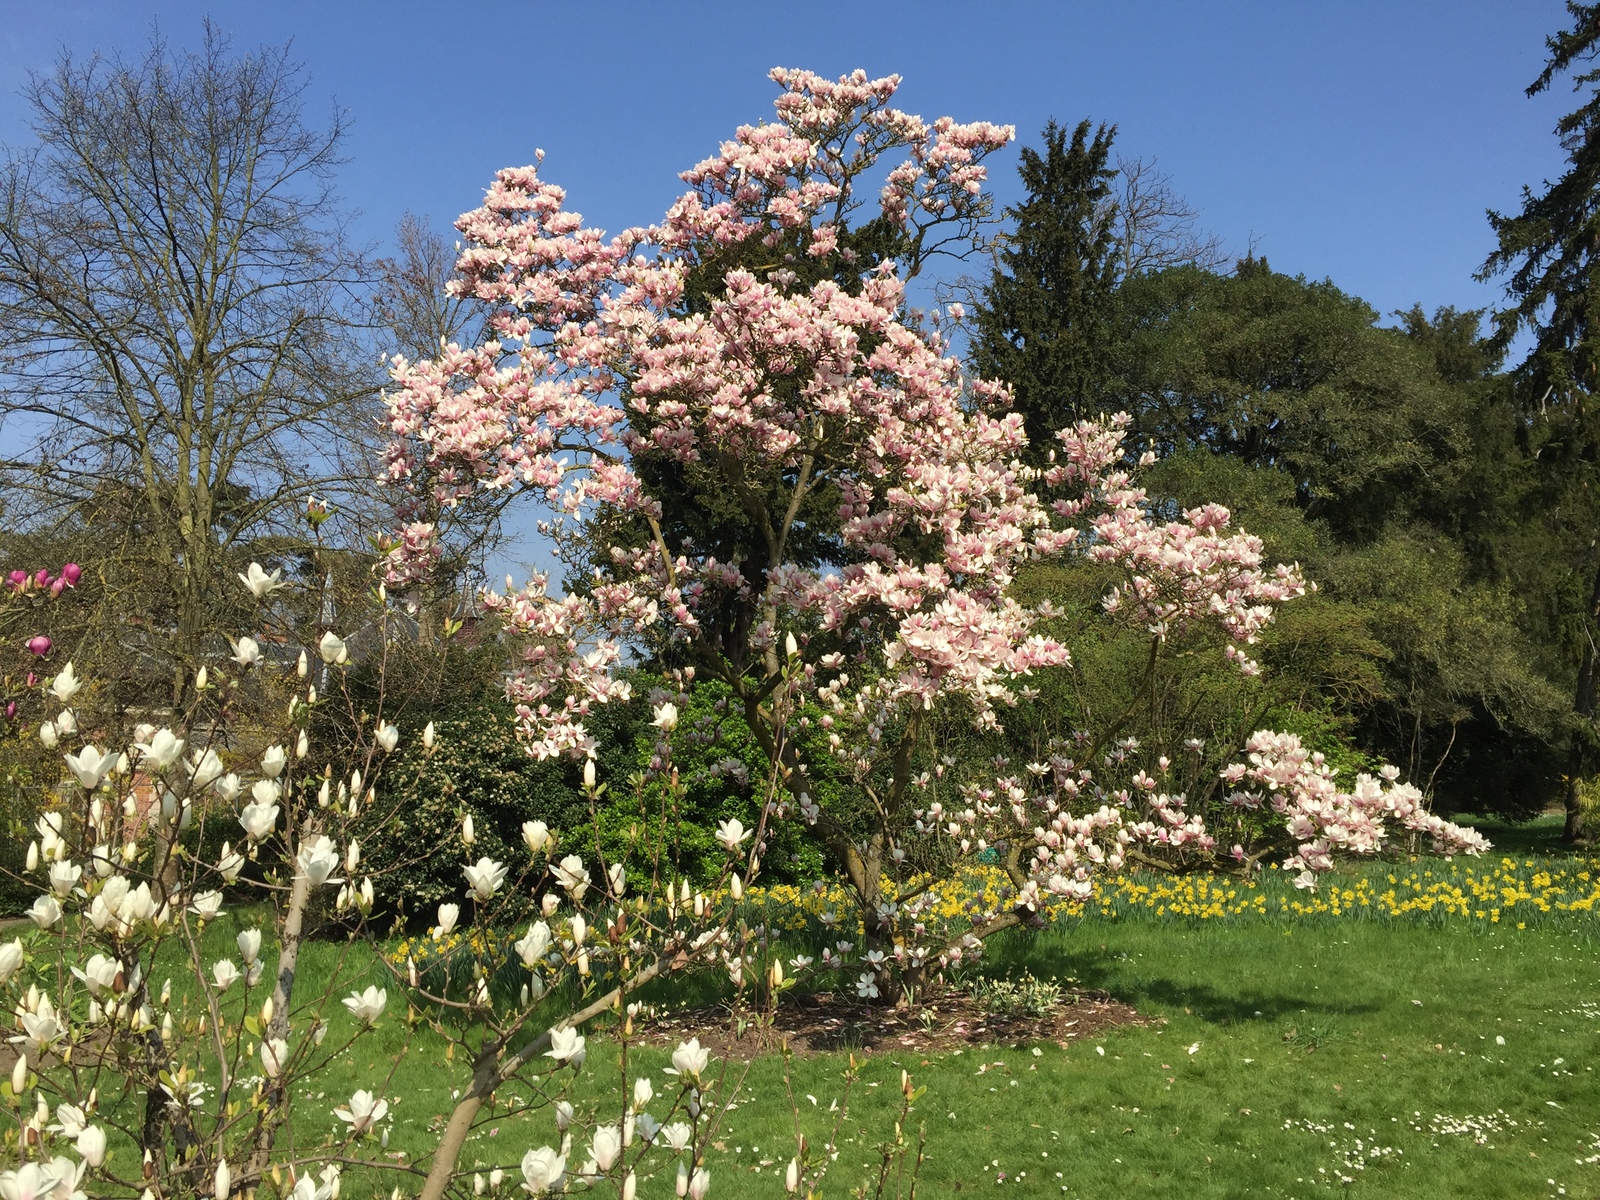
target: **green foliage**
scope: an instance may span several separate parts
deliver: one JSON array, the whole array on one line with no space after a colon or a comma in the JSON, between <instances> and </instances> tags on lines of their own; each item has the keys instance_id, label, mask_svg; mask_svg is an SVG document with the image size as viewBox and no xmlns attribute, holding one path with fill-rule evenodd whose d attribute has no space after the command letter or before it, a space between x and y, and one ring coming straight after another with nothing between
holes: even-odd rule
<instances>
[{"instance_id":1,"label":"green foliage","mask_svg":"<svg viewBox=\"0 0 1600 1200\"><path fill-rule=\"evenodd\" d=\"M1062 988L1055 980L1041 980L1025 969L1019 978L977 979L972 986L972 994L982 1005L987 1013L1003 1019L1028 1017L1039 1018L1047 1016L1061 1004Z\"/></svg>"},{"instance_id":2,"label":"green foliage","mask_svg":"<svg viewBox=\"0 0 1600 1200\"><path fill-rule=\"evenodd\" d=\"M1052 433L1072 420L1098 411L1109 364L1110 328L1119 255L1108 207L1115 170L1107 165L1115 130L1102 125L1090 135L1091 123L1085 119L1070 135L1052 120L1044 130L1042 151L1024 147L1019 172L1029 198L1006 211L1016 225L997 255L997 263L975 315L974 361L980 375L1010 383L1034 451L1041 455L1053 444Z\"/></svg>"}]
</instances>

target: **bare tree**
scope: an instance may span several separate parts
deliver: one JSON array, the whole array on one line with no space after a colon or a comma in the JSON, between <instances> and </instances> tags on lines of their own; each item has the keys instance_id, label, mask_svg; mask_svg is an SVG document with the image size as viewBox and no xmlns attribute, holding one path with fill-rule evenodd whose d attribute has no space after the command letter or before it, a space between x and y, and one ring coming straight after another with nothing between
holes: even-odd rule
<instances>
[{"instance_id":1,"label":"bare tree","mask_svg":"<svg viewBox=\"0 0 1600 1200\"><path fill-rule=\"evenodd\" d=\"M1158 170L1156 159L1119 158L1111 197L1107 199L1105 216L1117 230L1121 277L1183 265L1191 265L1214 271L1231 261L1218 236L1203 231L1198 225L1199 215L1174 188L1170 175Z\"/></svg>"},{"instance_id":2,"label":"bare tree","mask_svg":"<svg viewBox=\"0 0 1600 1200\"><path fill-rule=\"evenodd\" d=\"M372 495L378 373L363 300L371 269L349 242L333 182L346 118L336 109L319 128L304 119L306 76L281 48L238 56L208 23L199 53L177 52L157 37L138 61L64 54L51 74L33 77L25 89L37 145L7 154L0 175L0 419L6 451L0 470L8 526L14 532L75 534L93 541L111 589L138 577L161 593L138 607L107 594L112 607L143 608L144 647L179 703L217 613L238 591L231 574L251 546L281 535L286 554L305 540L298 518L312 495L355 504Z\"/></svg>"}]
</instances>

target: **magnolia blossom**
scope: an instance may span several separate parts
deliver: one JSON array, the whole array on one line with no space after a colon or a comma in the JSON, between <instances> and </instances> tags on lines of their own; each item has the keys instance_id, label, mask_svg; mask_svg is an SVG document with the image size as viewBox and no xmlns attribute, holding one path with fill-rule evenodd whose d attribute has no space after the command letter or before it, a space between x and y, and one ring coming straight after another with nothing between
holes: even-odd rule
<instances>
[{"instance_id":1,"label":"magnolia blossom","mask_svg":"<svg viewBox=\"0 0 1600 1200\"><path fill-rule=\"evenodd\" d=\"M580 1065L586 1053L586 1039L571 1028L557 1028L550 1031L550 1048L545 1051L545 1056L553 1059L559 1063L570 1063L575 1066Z\"/></svg>"},{"instance_id":2,"label":"magnolia blossom","mask_svg":"<svg viewBox=\"0 0 1600 1200\"><path fill-rule=\"evenodd\" d=\"M91 791L96 789L117 764L118 754L109 750L103 753L92 743L81 748L77 755L64 755L66 764L83 788Z\"/></svg>"},{"instance_id":3,"label":"magnolia blossom","mask_svg":"<svg viewBox=\"0 0 1600 1200\"><path fill-rule=\"evenodd\" d=\"M259 955L262 939L261 930L253 928L242 931L237 935L236 943L244 960L247 965L255 962Z\"/></svg>"},{"instance_id":4,"label":"magnolia blossom","mask_svg":"<svg viewBox=\"0 0 1600 1200\"><path fill-rule=\"evenodd\" d=\"M562 1186L565 1175L566 1156L547 1146L541 1146L526 1153L521 1162L521 1170L524 1180L524 1187L530 1194L537 1196L557 1191Z\"/></svg>"},{"instance_id":5,"label":"magnolia blossom","mask_svg":"<svg viewBox=\"0 0 1600 1200\"><path fill-rule=\"evenodd\" d=\"M513 945L521 961L526 968L532 969L540 965L551 944L551 932L545 921L538 921L533 924L525 935Z\"/></svg>"},{"instance_id":6,"label":"magnolia blossom","mask_svg":"<svg viewBox=\"0 0 1600 1200\"><path fill-rule=\"evenodd\" d=\"M364 991L354 992L342 1002L357 1020L364 1024L372 1025L382 1013L386 1005L386 991L370 984Z\"/></svg>"},{"instance_id":7,"label":"magnolia blossom","mask_svg":"<svg viewBox=\"0 0 1600 1200\"><path fill-rule=\"evenodd\" d=\"M262 1040L259 1053L265 1073L270 1078L277 1078L288 1061L289 1048L285 1039L273 1037Z\"/></svg>"},{"instance_id":8,"label":"magnolia blossom","mask_svg":"<svg viewBox=\"0 0 1600 1200\"><path fill-rule=\"evenodd\" d=\"M507 866L483 856L475 865L470 865L463 868L473 898L481 903L491 899L502 885L507 873Z\"/></svg>"},{"instance_id":9,"label":"magnolia blossom","mask_svg":"<svg viewBox=\"0 0 1600 1200\"><path fill-rule=\"evenodd\" d=\"M351 1133L357 1135L362 1134L384 1118L389 1108L387 1101L381 1098L375 1099L371 1093L365 1090L358 1090L351 1097L347 1105L334 1109L335 1116L350 1126Z\"/></svg>"},{"instance_id":10,"label":"magnolia blossom","mask_svg":"<svg viewBox=\"0 0 1600 1200\"><path fill-rule=\"evenodd\" d=\"M550 840L548 827L544 821L533 820L522 823L522 838L532 854L538 854Z\"/></svg>"},{"instance_id":11,"label":"magnolia blossom","mask_svg":"<svg viewBox=\"0 0 1600 1200\"><path fill-rule=\"evenodd\" d=\"M572 897L575 902L580 901L590 885L590 874L578 855L568 855L552 868L552 873L559 885Z\"/></svg>"},{"instance_id":12,"label":"magnolia blossom","mask_svg":"<svg viewBox=\"0 0 1600 1200\"><path fill-rule=\"evenodd\" d=\"M671 1058L675 1070L679 1073L697 1080L701 1077L709 1062L709 1050L701 1046L698 1038L694 1038L679 1044L673 1052Z\"/></svg>"},{"instance_id":13,"label":"magnolia blossom","mask_svg":"<svg viewBox=\"0 0 1600 1200\"><path fill-rule=\"evenodd\" d=\"M275 827L280 809L276 804L268 805L253 802L241 810L239 822L252 842L261 840L269 835Z\"/></svg>"},{"instance_id":14,"label":"magnolia blossom","mask_svg":"<svg viewBox=\"0 0 1600 1200\"><path fill-rule=\"evenodd\" d=\"M68 661L52 679L48 691L60 703L64 705L70 702L82 686L82 682L76 675L73 663Z\"/></svg>"},{"instance_id":15,"label":"magnolia blossom","mask_svg":"<svg viewBox=\"0 0 1600 1200\"><path fill-rule=\"evenodd\" d=\"M64 860L52 863L49 872L49 879L52 889L57 896L64 898L69 895L82 876L82 867Z\"/></svg>"},{"instance_id":16,"label":"magnolia blossom","mask_svg":"<svg viewBox=\"0 0 1600 1200\"><path fill-rule=\"evenodd\" d=\"M221 849L217 865L217 870L227 882L231 883L235 881L241 873L246 861L243 855L232 849L231 844L225 841Z\"/></svg>"},{"instance_id":17,"label":"magnolia blossom","mask_svg":"<svg viewBox=\"0 0 1600 1200\"><path fill-rule=\"evenodd\" d=\"M190 907L190 911L203 919L213 919L222 911L223 895L218 891L207 891L196 896Z\"/></svg>"},{"instance_id":18,"label":"magnolia blossom","mask_svg":"<svg viewBox=\"0 0 1600 1200\"><path fill-rule=\"evenodd\" d=\"M651 724L661 730L664 734L669 733L676 728L679 718L679 713L675 703L665 702L654 708Z\"/></svg>"},{"instance_id":19,"label":"magnolia blossom","mask_svg":"<svg viewBox=\"0 0 1600 1200\"><path fill-rule=\"evenodd\" d=\"M438 924L435 928L435 935L441 937L450 934L454 929L459 918L460 909L458 905L450 903L441 903L437 909Z\"/></svg>"},{"instance_id":20,"label":"magnolia blossom","mask_svg":"<svg viewBox=\"0 0 1600 1200\"><path fill-rule=\"evenodd\" d=\"M622 1132L619 1125L601 1125L593 1131L590 1155L601 1172L608 1172L617 1161L622 1151Z\"/></svg>"},{"instance_id":21,"label":"magnolia blossom","mask_svg":"<svg viewBox=\"0 0 1600 1200\"><path fill-rule=\"evenodd\" d=\"M330 630L325 632L318 644L318 650L323 662L329 665L341 664L348 661L348 652L345 642L337 635Z\"/></svg>"},{"instance_id":22,"label":"magnolia blossom","mask_svg":"<svg viewBox=\"0 0 1600 1200\"><path fill-rule=\"evenodd\" d=\"M327 883L340 864L340 856L332 840L325 835L318 835L303 842L296 859L300 875L308 878L313 888Z\"/></svg>"},{"instance_id":23,"label":"magnolia blossom","mask_svg":"<svg viewBox=\"0 0 1600 1200\"><path fill-rule=\"evenodd\" d=\"M225 992L241 977L241 973L237 967L231 960L223 959L213 964L212 973L217 989Z\"/></svg>"},{"instance_id":24,"label":"magnolia blossom","mask_svg":"<svg viewBox=\"0 0 1600 1200\"><path fill-rule=\"evenodd\" d=\"M752 831L746 830L741 821L737 817L719 822L717 833L717 840L731 853L736 852L743 843L751 837Z\"/></svg>"},{"instance_id":25,"label":"magnolia blossom","mask_svg":"<svg viewBox=\"0 0 1600 1200\"><path fill-rule=\"evenodd\" d=\"M266 599L274 592L287 585L281 581L281 569L275 569L269 574L256 562L251 562L246 573L240 573L238 577L258 600Z\"/></svg>"},{"instance_id":26,"label":"magnolia blossom","mask_svg":"<svg viewBox=\"0 0 1600 1200\"><path fill-rule=\"evenodd\" d=\"M18 970L24 960L24 950L20 939L16 939L11 942L0 944L0 986L4 986Z\"/></svg>"},{"instance_id":27,"label":"magnolia blossom","mask_svg":"<svg viewBox=\"0 0 1600 1200\"><path fill-rule=\"evenodd\" d=\"M178 760L185 745L185 740L176 736L170 728L161 728L153 733L147 741L136 743L136 747L143 754L145 765L157 771L164 771Z\"/></svg>"},{"instance_id":28,"label":"magnolia blossom","mask_svg":"<svg viewBox=\"0 0 1600 1200\"><path fill-rule=\"evenodd\" d=\"M72 967L72 974L85 983L91 996L98 997L103 993L113 989L122 973L121 964L116 960L97 953L86 962L83 968Z\"/></svg>"},{"instance_id":29,"label":"magnolia blossom","mask_svg":"<svg viewBox=\"0 0 1600 1200\"><path fill-rule=\"evenodd\" d=\"M240 667L248 669L259 661L261 656L260 646L254 639L248 636L243 636L232 644L234 651L232 658Z\"/></svg>"},{"instance_id":30,"label":"magnolia blossom","mask_svg":"<svg viewBox=\"0 0 1600 1200\"><path fill-rule=\"evenodd\" d=\"M62 907L53 895L44 894L37 897L27 914L40 929L50 929L62 920Z\"/></svg>"},{"instance_id":31,"label":"magnolia blossom","mask_svg":"<svg viewBox=\"0 0 1600 1200\"><path fill-rule=\"evenodd\" d=\"M376 741L385 753L393 752L398 744L400 734L398 728L392 724L385 724L378 729L375 736Z\"/></svg>"},{"instance_id":32,"label":"magnolia blossom","mask_svg":"<svg viewBox=\"0 0 1600 1200\"><path fill-rule=\"evenodd\" d=\"M263 773L268 779L276 779L286 766L288 757L286 750L281 744L273 744L262 754L261 765Z\"/></svg>"}]
</instances>

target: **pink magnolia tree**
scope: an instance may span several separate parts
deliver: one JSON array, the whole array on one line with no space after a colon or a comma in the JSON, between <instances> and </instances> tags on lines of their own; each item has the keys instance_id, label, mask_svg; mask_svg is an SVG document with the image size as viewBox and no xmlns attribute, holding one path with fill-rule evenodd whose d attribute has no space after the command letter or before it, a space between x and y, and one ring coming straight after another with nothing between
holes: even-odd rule
<instances>
[{"instance_id":1,"label":"pink magnolia tree","mask_svg":"<svg viewBox=\"0 0 1600 1200\"><path fill-rule=\"evenodd\" d=\"M973 953L990 932L1035 921L1050 897L1083 897L1094 869L1121 867L1134 852L1179 865L1261 857L1261 844L1221 846L1164 780L1169 764L1094 735L1019 774L957 785L927 749L931 725L951 713L991 728L1037 673L1066 667L1070 649L1039 630L1050 607L1023 608L1009 590L1030 562L1084 554L1117 570L1105 614L1146 630L1154 653L1173 635L1210 628L1244 674L1259 670L1250 650L1278 606L1306 590L1296 567L1267 565L1259 540L1230 530L1227 510L1211 505L1159 521L1136 482L1121 417L1063 429L1044 469L1024 466L1025 432L1003 385L967 374L936 324L911 310L905 286L932 254L967 247L989 212L985 160L1013 138L1010 126L923 120L890 106L900 80L775 70L777 121L744 127L682 178L691 186L657 223L608 238L565 209L565 195L533 166L501 170L480 208L462 217L458 292L494 307L488 340L392 367L390 480L406 490L408 517L390 553L389 581L401 586L428 573L438 532L427 518L481 490L523 489L590 530L592 571L555 595L545 577L482 598L513 636L519 658L508 685L530 753L583 756L593 748L585 720L595 707L629 696L620 668L630 646L647 646L694 678L719 680L766 753L781 789L769 816L808 823L857 898L864 935L857 985L863 995L893 998L936 965ZM1270 843L1309 884L1338 851L1373 852L1394 823L1431 833L1442 851L1480 849L1476 835L1430 818L1413 788L1364 777L1348 792L1292 738L1262 733L1230 773L1236 806L1272 812ZM1002 906L942 927L931 920L930 883L988 850L1012 881ZM848 777L850 803L824 802L814 745ZM714 504L734 514L719 526L703 518ZM677 708L661 703L656 719L669 729Z\"/></svg>"}]
</instances>

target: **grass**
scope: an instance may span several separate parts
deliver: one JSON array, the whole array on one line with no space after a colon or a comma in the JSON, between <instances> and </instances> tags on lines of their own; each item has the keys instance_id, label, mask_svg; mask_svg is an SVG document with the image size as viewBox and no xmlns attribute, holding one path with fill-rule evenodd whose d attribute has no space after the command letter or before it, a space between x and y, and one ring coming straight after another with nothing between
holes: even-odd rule
<instances>
[{"instance_id":1,"label":"grass","mask_svg":"<svg viewBox=\"0 0 1600 1200\"><path fill-rule=\"evenodd\" d=\"M1339 913L1283 912L1274 904L1212 919L1135 904L991 942L986 973L1062 978L1109 991L1163 1024L1114 1031L1089 1044L1001 1046L944 1055L878 1054L861 1062L822 1195L844 1197L873 1170L898 1110L902 1069L922 1088L906 1132L928 1138L918 1195L941 1198L1005 1188L1021 1196L1308 1197L1342 1189L1375 1197L1600 1196L1600 1000L1595 991L1600 942L1592 913L1552 911L1519 926L1440 909L1379 916L1358 906ZM336 1128L331 1110L361 1086L394 1100L389 1155L425 1155L468 1073L435 1032L409 1028L392 988L390 1012L297 1098L296 1135L310 1144ZM779 1196L796 1129L779 1058L730 1069L722 1090L740 1087L711 1156L714 1198ZM525 1149L559 1139L548 1111L512 1116L501 1109L473 1133L461 1166L507 1169L504 1197L521 1181L516 1166ZM844 1102L847 1055L793 1061L792 1088L801 1127L816 1146L834 1135L833 1102ZM381 975L367 951L323 943L304 950L300 987L315 992L337 969L340 995ZM619 1070L617 1044L595 1035L575 1100L590 1107ZM627 1075L651 1074L660 1097L670 1092L664 1053L634 1049ZM398 1179L350 1173L342 1189L347 1200L386 1196ZM233 952L236 915L208 929L206 962ZM1575 881L1585 862L1553 858L1515 867L1521 877L1545 870ZM1342 875L1341 888L1384 879L1397 866L1372 863ZM1424 861L1416 870L1493 872L1499 861L1446 864ZM329 1049L350 1031L336 1004ZM670 1195L669 1178L642 1185L641 1196ZM1519 856L1549 849L1531 837L1514 848ZM682 998L700 1004L707 993L693 983Z\"/></svg>"}]
</instances>

